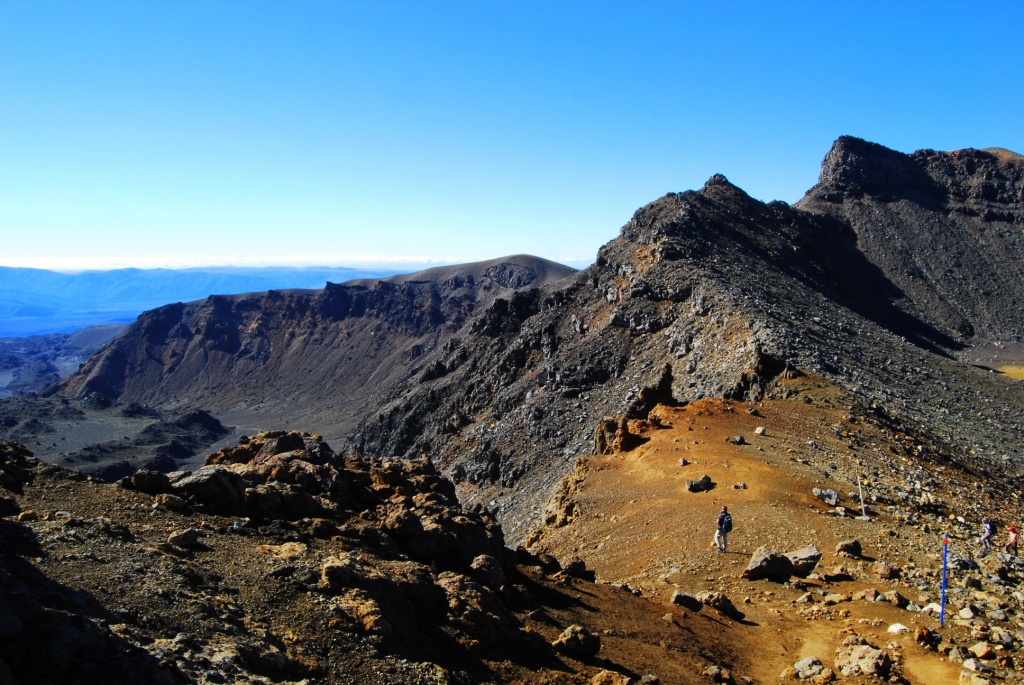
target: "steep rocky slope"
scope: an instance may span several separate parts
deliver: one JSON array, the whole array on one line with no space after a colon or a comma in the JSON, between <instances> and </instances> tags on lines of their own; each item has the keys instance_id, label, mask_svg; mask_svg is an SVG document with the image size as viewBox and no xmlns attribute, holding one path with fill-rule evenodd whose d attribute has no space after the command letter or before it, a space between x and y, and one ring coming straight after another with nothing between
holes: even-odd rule
<instances>
[{"instance_id":1,"label":"steep rocky slope","mask_svg":"<svg viewBox=\"0 0 1024 685\"><path fill-rule=\"evenodd\" d=\"M973 468L1021 470L1023 387L1014 380L981 371L954 358L979 342L1019 340L1024 280L1016 276L1024 266L1023 159L984 151L898 153L863 141L841 137L826 158L819 184L797 206L756 201L718 175L700 190L670 194L637 211L620 235L601 249L593 266L556 284L496 301L470 328L430 356L422 376L392 390L387 401L352 434L352 448L365 453L434 455L462 485L464 495L499 506L511 537L518 540L535 523L542 501L579 455L632 443L622 419L642 419L656 402L669 404L709 397L752 400L774 395L778 378L812 371L912 422L947 457L977 456Z\"/></svg>"},{"instance_id":2,"label":"steep rocky slope","mask_svg":"<svg viewBox=\"0 0 1024 685\"><path fill-rule=\"evenodd\" d=\"M571 268L533 257L519 256L473 264L445 267L379 280L355 281L315 291L273 291L246 295L214 296L200 302L174 304L144 313L126 332L58 387L65 397L80 398L96 393L123 403L135 402L163 408L200 407L212 410L227 421L245 426L280 427L299 416L303 426L338 436L349 428L373 396L405 376L423 354L442 344L496 297L507 296L517 289L541 285L573 273Z\"/></svg>"}]
</instances>

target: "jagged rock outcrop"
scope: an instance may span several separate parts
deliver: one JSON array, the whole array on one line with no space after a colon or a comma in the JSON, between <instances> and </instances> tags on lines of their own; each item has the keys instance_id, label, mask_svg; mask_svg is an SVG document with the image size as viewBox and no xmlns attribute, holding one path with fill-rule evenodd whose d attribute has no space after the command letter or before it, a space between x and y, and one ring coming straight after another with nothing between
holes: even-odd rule
<instances>
[{"instance_id":1,"label":"jagged rock outcrop","mask_svg":"<svg viewBox=\"0 0 1024 685\"><path fill-rule=\"evenodd\" d=\"M1024 157L1000 149L941 152L922 150L907 155L845 135L836 142L823 163L819 183L794 207L838 220L854 232L859 250L898 292L895 303L903 312L958 339L1021 340L1024 334Z\"/></svg>"}]
</instances>

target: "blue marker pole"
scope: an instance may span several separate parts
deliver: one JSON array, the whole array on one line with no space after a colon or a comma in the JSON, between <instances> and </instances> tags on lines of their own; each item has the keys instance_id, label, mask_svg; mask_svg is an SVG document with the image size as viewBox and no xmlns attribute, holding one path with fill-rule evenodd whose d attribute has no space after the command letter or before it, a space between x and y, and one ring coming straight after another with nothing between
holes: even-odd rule
<instances>
[{"instance_id":1,"label":"blue marker pole","mask_svg":"<svg viewBox=\"0 0 1024 685\"><path fill-rule=\"evenodd\" d=\"M940 614L940 627L944 626L944 622L946 599L947 577L948 548L949 544L949 537L947 532L943 539L943 565L941 591Z\"/></svg>"}]
</instances>

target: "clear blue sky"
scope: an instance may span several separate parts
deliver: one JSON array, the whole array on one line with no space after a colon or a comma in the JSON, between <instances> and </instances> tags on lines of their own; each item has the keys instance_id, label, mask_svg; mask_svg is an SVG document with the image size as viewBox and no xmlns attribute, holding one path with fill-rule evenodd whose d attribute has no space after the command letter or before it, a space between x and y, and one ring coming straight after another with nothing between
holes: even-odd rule
<instances>
[{"instance_id":1,"label":"clear blue sky","mask_svg":"<svg viewBox=\"0 0 1024 685\"><path fill-rule=\"evenodd\" d=\"M359 263L403 260L474 260L524 252L578 264L587 263L638 207L669 191L697 188L718 171L759 199L795 201L816 181L819 162L837 135L852 134L901 150L999 146L1024 151L1024 2L982 2L787 3L551 2L90 2L0 1L0 264L44 267L248 263Z\"/></svg>"}]
</instances>

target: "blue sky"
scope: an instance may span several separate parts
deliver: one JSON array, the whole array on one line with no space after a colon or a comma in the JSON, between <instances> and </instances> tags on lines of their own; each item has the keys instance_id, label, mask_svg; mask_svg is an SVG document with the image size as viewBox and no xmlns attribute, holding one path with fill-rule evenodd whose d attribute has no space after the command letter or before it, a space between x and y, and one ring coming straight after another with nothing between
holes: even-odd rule
<instances>
[{"instance_id":1,"label":"blue sky","mask_svg":"<svg viewBox=\"0 0 1024 685\"><path fill-rule=\"evenodd\" d=\"M712 173L723 173L758 199L795 201L816 181L819 162L837 135L852 134L901 150L999 146L1024 152L1024 4L1017 2L788 3L764 3L348 2L0 2L0 264L57 268L226 264L369 264L475 260L522 252L585 265L637 208L667 192L700 187Z\"/></svg>"}]
</instances>

